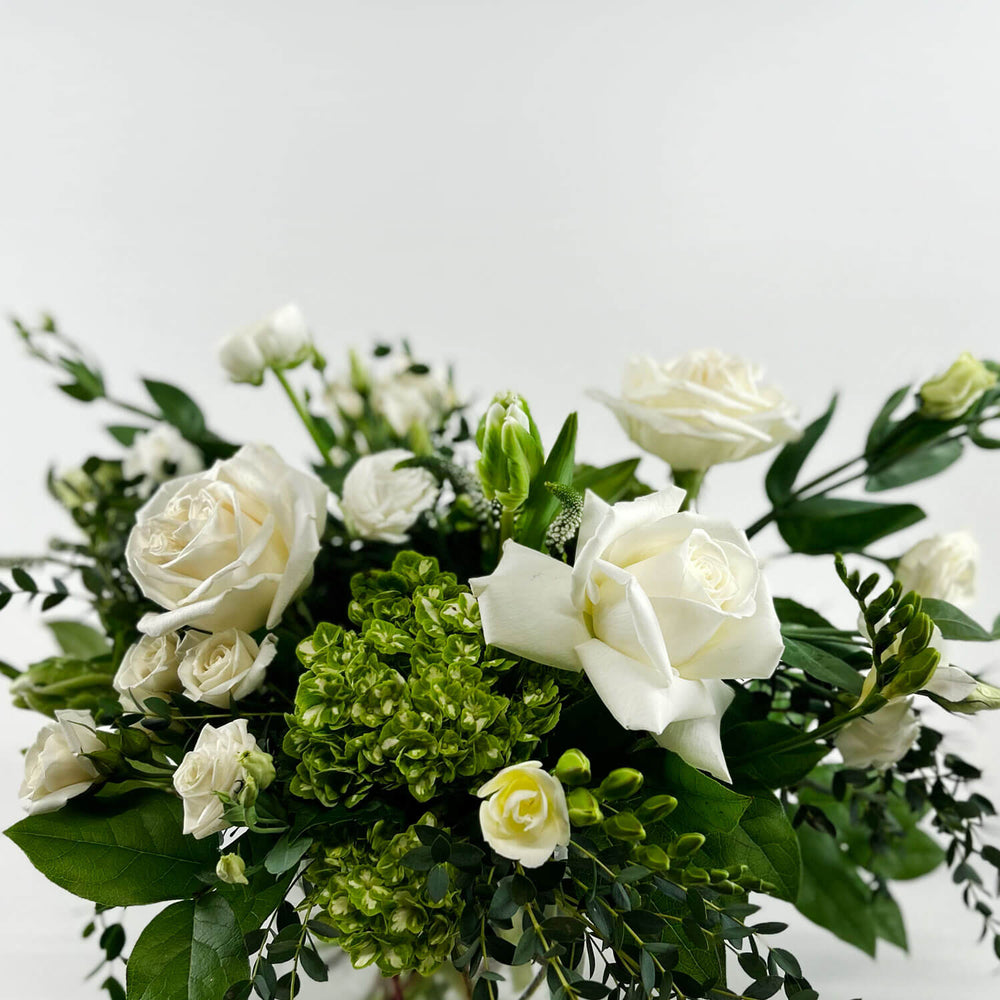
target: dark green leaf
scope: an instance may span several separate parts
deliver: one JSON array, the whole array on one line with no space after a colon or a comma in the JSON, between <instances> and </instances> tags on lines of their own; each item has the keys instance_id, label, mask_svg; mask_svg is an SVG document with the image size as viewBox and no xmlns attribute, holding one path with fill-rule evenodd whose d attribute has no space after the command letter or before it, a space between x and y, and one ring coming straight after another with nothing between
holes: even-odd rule
<instances>
[{"instance_id":1,"label":"dark green leaf","mask_svg":"<svg viewBox=\"0 0 1000 1000\"><path fill-rule=\"evenodd\" d=\"M743 991L743 996L749 1000L766 1000L774 995L781 988L783 981L782 977L778 976L769 976L752 984Z\"/></svg>"},{"instance_id":2,"label":"dark green leaf","mask_svg":"<svg viewBox=\"0 0 1000 1000\"><path fill-rule=\"evenodd\" d=\"M589 489L608 503L612 504L635 491L638 484L635 474L641 459L637 458L622 461L602 468L587 466L578 466L572 484L574 488L582 493Z\"/></svg>"},{"instance_id":3,"label":"dark green leaf","mask_svg":"<svg viewBox=\"0 0 1000 1000\"><path fill-rule=\"evenodd\" d=\"M783 506L791 496L795 481L806 459L827 428L835 410L838 398L834 395L825 413L808 426L798 440L787 444L783 447L774 460L766 475L765 482L766 494L775 507Z\"/></svg>"},{"instance_id":4,"label":"dark green leaf","mask_svg":"<svg viewBox=\"0 0 1000 1000\"><path fill-rule=\"evenodd\" d=\"M826 746L814 744L783 752L768 752L768 748L777 746L801 735L800 731L784 724L765 720L740 724L725 732L723 744L733 777L741 777L770 789L786 788L795 784L807 775L829 751ZM744 764L740 758L751 755Z\"/></svg>"},{"instance_id":5,"label":"dark green leaf","mask_svg":"<svg viewBox=\"0 0 1000 1000\"><path fill-rule=\"evenodd\" d=\"M860 694L863 684L863 679L858 672L842 660L810 643L785 637L784 642L785 648L781 659L790 666L800 669L809 676L855 695Z\"/></svg>"},{"instance_id":6,"label":"dark green leaf","mask_svg":"<svg viewBox=\"0 0 1000 1000\"><path fill-rule=\"evenodd\" d=\"M47 621L46 625L52 633L62 652L67 656L83 660L94 659L111 653L111 646L104 634L82 623L71 621Z\"/></svg>"},{"instance_id":7,"label":"dark green leaf","mask_svg":"<svg viewBox=\"0 0 1000 1000\"><path fill-rule=\"evenodd\" d=\"M297 865L313 842L311 837L301 836L296 839L290 837L290 833L285 833L278 840L266 856L264 862L265 869L272 874L276 875L281 874Z\"/></svg>"},{"instance_id":8,"label":"dark green leaf","mask_svg":"<svg viewBox=\"0 0 1000 1000\"><path fill-rule=\"evenodd\" d=\"M871 905L875 928L876 936L893 944L905 951L908 950L907 937L902 913L897 903L887 891L877 892Z\"/></svg>"},{"instance_id":9,"label":"dark green leaf","mask_svg":"<svg viewBox=\"0 0 1000 1000\"><path fill-rule=\"evenodd\" d=\"M910 392L910 386L903 386L890 395L873 422L867 437L865 452L866 457L870 457L876 453L879 447L891 431L894 425L892 415Z\"/></svg>"},{"instance_id":10,"label":"dark green leaf","mask_svg":"<svg viewBox=\"0 0 1000 1000\"><path fill-rule=\"evenodd\" d=\"M242 931L246 934L262 926L284 899L295 873L290 871L278 878L265 871L259 871L249 877L248 886L223 883L216 885L215 890L225 897L233 910Z\"/></svg>"},{"instance_id":11,"label":"dark green leaf","mask_svg":"<svg viewBox=\"0 0 1000 1000\"><path fill-rule=\"evenodd\" d=\"M132 446L138 435L144 433L146 429L141 427L118 425L110 425L105 428L111 436L119 443L127 448Z\"/></svg>"},{"instance_id":12,"label":"dark green leaf","mask_svg":"<svg viewBox=\"0 0 1000 1000\"><path fill-rule=\"evenodd\" d=\"M864 488L869 492L875 492L903 486L934 476L950 466L961 457L963 450L962 441L955 439L946 439L906 455L884 468L869 475Z\"/></svg>"},{"instance_id":13,"label":"dark green leaf","mask_svg":"<svg viewBox=\"0 0 1000 1000\"><path fill-rule=\"evenodd\" d=\"M559 508L559 501L544 484L548 482L571 485L573 480L575 448L578 422L576 413L571 413L567 418L541 470L531 485L529 496L519 516L516 528L516 536L520 542L530 548L541 549L546 530Z\"/></svg>"},{"instance_id":14,"label":"dark green leaf","mask_svg":"<svg viewBox=\"0 0 1000 1000\"><path fill-rule=\"evenodd\" d=\"M248 978L250 970L242 935L232 910L221 896L210 894L195 900L186 900L172 904L154 917L141 934L132 951L127 968L127 987L130 1000L176 1000L181 997L191 1000L222 1000L230 985Z\"/></svg>"},{"instance_id":15,"label":"dark green leaf","mask_svg":"<svg viewBox=\"0 0 1000 1000\"><path fill-rule=\"evenodd\" d=\"M108 977L101 983L101 989L105 990L109 993L110 1000L126 1000L126 993L124 988L118 980L113 977Z\"/></svg>"},{"instance_id":16,"label":"dark green leaf","mask_svg":"<svg viewBox=\"0 0 1000 1000\"><path fill-rule=\"evenodd\" d=\"M71 801L57 812L29 816L5 831L47 878L76 895L106 906L129 906L182 898L204 887L198 875L214 868L218 850L210 839L197 840L182 833L182 807L179 799L156 790L141 790L111 799L92 798L84 802Z\"/></svg>"},{"instance_id":17,"label":"dark green leaf","mask_svg":"<svg viewBox=\"0 0 1000 1000\"><path fill-rule=\"evenodd\" d=\"M787 950L780 948L772 948L770 954L777 966L788 974L796 978L802 978L802 971L798 960Z\"/></svg>"},{"instance_id":18,"label":"dark green leaf","mask_svg":"<svg viewBox=\"0 0 1000 1000\"><path fill-rule=\"evenodd\" d=\"M14 582L22 591L33 593L37 592L38 588L36 583L31 575L21 567L14 567L11 571Z\"/></svg>"},{"instance_id":19,"label":"dark green leaf","mask_svg":"<svg viewBox=\"0 0 1000 1000\"><path fill-rule=\"evenodd\" d=\"M825 629L834 627L829 621L813 609L809 608L790 598L780 597L774 597L773 603L779 619L783 625L790 624L804 626L810 628L818 628Z\"/></svg>"},{"instance_id":20,"label":"dark green leaf","mask_svg":"<svg viewBox=\"0 0 1000 1000\"><path fill-rule=\"evenodd\" d=\"M439 903L444 900L449 888L450 880L446 866L442 864L437 864L430 871L428 878L428 894L433 903Z\"/></svg>"},{"instance_id":21,"label":"dark green leaf","mask_svg":"<svg viewBox=\"0 0 1000 1000\"><path fill-rule=\"evenodd\" d=\"M106 959L112 961L119 956L124 946L126 938L124 927L120 924L116 923L110 925L103 931L99 940L100 947L105 951Z\"/></svg>"},{"instance_id":22,"label":"dark green leaf","mask_svg":"<svg viewBox=\"0 0 1000 1000\"><path fill-rule=\"evenodd\" d=\"M841 552L861 552L874 541L913 525L925 517L924 512L917 506L910 504L883 504L866 501L826 497L815 497L789 505L777 518L777 524L783 538L793 551L808 554L817 554Z\"/></svg>"},{"instance_id":23,"label":"dark green leaf","mask_svg":"<svg viewBox=\"0 0 1000 1000\"><path fill-rule=\"evenodd\" d=\"M948 602L939 599L923 598L921 608L934 622L940 630L943 638L964 641L991 641L996 637L981 626L961 610Z\"/></svg>"},{"instance_id":24,"label":"dark green leaf","mask_svg":"<svg viewBox=\"0 0 1000 1000\"><path fill-rule=\"evenodd\" d=\"M329 976L327 967L325 963L315 950L309 948L305 948L300 952L299 959L300 966L309 978L317 982L326 982Z\"/></svg>"},{"instance_id":25,"label":"dark green leaf","mask_svg":"<svg viewBox=\"0 0 1000 1000\"><path fill-rule=\"evenodd\" d=\"M196 441L204 436L206 432L205 419L199 407L184 391L170 384L153 380L144 380L144 384L150 396L159 409L165 421L177 428L186 439Z\"/></svg>"}]
</instances>

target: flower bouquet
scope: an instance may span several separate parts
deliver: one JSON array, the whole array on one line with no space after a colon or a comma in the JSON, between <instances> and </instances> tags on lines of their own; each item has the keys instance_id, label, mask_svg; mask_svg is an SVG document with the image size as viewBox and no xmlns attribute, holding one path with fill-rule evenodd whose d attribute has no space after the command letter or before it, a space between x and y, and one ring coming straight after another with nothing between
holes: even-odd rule
<instances>
[{"instance_id":1,"label":"flower bouquet","mask_svg":"<svg viewBox=\"0 0 1000 1000\"><path fill-rule=\"evenodd\" d=\"M741 361L713 352L629 363L620 397L599 393L637 447L667 464L641 479L637 456L603 467L587 464L574 413L547 442L522 397L510 391L473 410L446 378L402 347L379 345L333 372L292 305L224 342L220 360L235 383L283 390L311 440L312 467L265 444L226 441L182 388L147 379L143 403L119 403L98 366L50 321L16 328L29 352L61 373L60 389L81 402L119 409L107 453L48 480L75 527L43 559L8 561L0 608L16 600L89 611L47 621L60 653L21 669L3 664L15 705L48 717L26 755L21 798L28 816L5 831L45 877L97 907L86 929L101 947L103 990L129 1000L289 998L340 960L377 970L373 997L533 997L628 1000L649 997L815 1000L819 995L759 903L773 896L870 954L879 940L906 945L894 884L947 864L1000 956L1000 931L989 902L1000 855L981 835L993 805L969 786L981 772L954 754L928 721L940 710L967 715L1000 707L1000 690L961 669L961 642L989 642L999 635L964 612L974 582L976 547L966 534L935 536L891 558L870 548L923 518L920 507L837 496L856 479L874 493L940 474L967 451L1000 447L985 425L1000 412L1000 366L965 355L917 390L898 388L875 416L858 456L806 481L801 472L834 416L834 404L802 430L787 399ZM818 557L856 612L832 622L810 607L807 595L773 596L751 540L773 524L790 551ZM711 467L777 449L763 482L771 510L752 525L733 525L702 509L698 498ZM142 932L127 941L118 908L155 906Z\"/></svg>"}]
</instances>

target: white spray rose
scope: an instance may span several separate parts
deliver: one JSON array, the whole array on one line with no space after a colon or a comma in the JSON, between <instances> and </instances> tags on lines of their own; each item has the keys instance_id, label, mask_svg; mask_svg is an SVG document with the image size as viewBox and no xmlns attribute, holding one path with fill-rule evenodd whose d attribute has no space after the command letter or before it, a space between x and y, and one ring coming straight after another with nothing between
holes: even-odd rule
<instances>
[{"instance_id":1,"label":"white spray rose","mask_svg":"<svg viewBox=\"0 0 1000 1000\"><path fill-rule=\"evenodd\" d=\"M276 641L274 635L268 635L260 646L249 634L237 629L231 629L210 635L189 631L178 647L179 662L178 677L185 695L193 701L202 701L218 707L228 708L233 701L244 698L262 685L269 665L276 653Z\"/></svg>"},{"instance_id":2,"label":"white spray rose","mask_svg":"<svg viewBox=\"0 0 1000 1000\"><path fill-rule=\"evenodd\" d=\"M200 451L184 439L177 429L162 422L147 432L138 434L122 460L122 473L125 479L130 480L142 477L136 488L140 496L147 497L158 484L180 476L188 475L203 469L204 465Z\"/></svg>"},{"instance_id":3,"label":"white spray rose","mask_svg":"<svg viewBox=\"0 0 1000 1000\"><path fill-rule=\"evenodd\" d=\"M974 600L979 547L974 537L968 531L959 531L926 538L912 546L900 559L895 573L905 591L912 590L924 597L945 600L959 607L968 607Z\"/></svg>"},{"instance_id":4,"label":"white spray rose","mask_svg":"<svg viewBox=\"0 0 1000 1000\"><path fill-rule=\"evenodd\" d=\"M21 805L30 814L46 813L60 809L69 799L86 791L99 777L97 769L83 754L97 752L105 748L95 734L96 724L90 712L74 710L56 710L56 721L43 726L25 758L25 775L19 791Z\"/></svg>"},{"instance_id":5,"label":"white spray rose","mask_svg":"<svg viewBox=\"0 0 1000 1000\"><path fill-rule=\"evenodd\" d=\"M920 412L927 417L943 420L952 420L961 416L997 382L997 374L968 352L963 352L944 373L929 380L920 387L919 393L921 401Z\"/></svg>"},{"instance_id":6,"label":"white spray rose","mask_svg":"<svg viewBox=\"0 0 1000 1000\"><path fill-rule=\"evenodd\" d=\"M296 304L289 304L275 311L253 325L235 332L223 341L219 349L220 362L234 382L243 382L259 385L267 368L292 368L307 360L313 352L312 340L304 316Z\"/></svg>"},{"instance_id":7,"label":"white spray rose","mask_svg":"<svg viewBox=\"0 0 1000 1000\"><path fill-rule=\"evenodd\" d=\"M675 470L704 470L715 464L743 459L800 437L793 407L777 389L760 383L760 371L741 360L714 350L695 351L668 363L658 363L648 358L632 358L626 366L620 399L599 391L590 392L593 397L606 404L615 414L626 433L641 448L665 460Z\"/></svg>"},{"instance_id":8,"label":"white spray rose","mask_svg":"<svg viewBox=\"0 0 1000 1000\"><path fill-rule=\"evenodd\" d=\"M316 477L289 467L272 448L246 444L233 458L218 462L208 471L165 483L139 512L126 548L127 567L146 596L168 611L144 616L139 630L155 636L189 625L208 631L238 628L249 633L262 626L273 628L290 602L309 584L325 524L328 490Z\"/></svg>"},{"instance_id":9,"label":"white spray rose","mask_svg":"<svg viewBox=\"0 0 1000 1000\"><path fill-rule=\"evenodd\" d=\"M453 389L448 380L432 371L424 373L409 371L409 363L401 363L400 369L375 381L372 390L372 401L375 411L383 414L396 434L402 437L416 424L432 429L438 426L447 412L454 407L456 402Z\"/></svg>"},{"instance_id":10,"label":"white spray rose","mask_svg":"<svg viewBox=\"0 0 1000 1000\"><path fill-rule=\"evenodd\" d=\"M783 651L779 622L766 583L744 533L724 522L690 513L678 513L685 491L674 487L611 507L591 492L587 492L574 567L508 540L495 573L469 581L479 602L486 641L503 649L551 666L584 671L612 715L626 729L646 730L692 765L727 780L729 776L721 746L719 723L733 696L723 679L770 677Z\"/></svg>"},{"instance_id":11,"label":"white spray rose","mask_svg":"<svg viewBox=\"0 0 1000 1000\"><path fill-rule=\"evenodd\" d=\"M143 704L147 698L158 697L182 690L178 675L178 637L176 633L170 632L160 636L144 636L127 650L113 680L113 685L118 694L121 705L127 712L144 712Z\"/></svg>"},{"instance_id":12,"label":"white spray rose","mask_svg":"<svg viewBox=\"0 0 1000 1000\"><path fill-rule=\"evenodd\" d=\"M342 520L352 534L361 539L399 544L406 543L407 533L423 512L434 506L438 493L438 485L433 475L424 468L394 469L398 463L413 457L412 453L404 449L391 449L358 459L345 478L342 496L335 508L335 515Z\"/></svg>"},{"instance_id":13,"label":"white spray rose","mask_svg":"<svg viewBox=\"0 0 1000 1000\"><path fill-rule=\"evenodd\" d=\"M484 839L501 856L518 862L527 868L539 867L551 858L557 849L568 846L571 833L566 797L561 782L543 769L539 761L530 761L505 768L480 788L476 794L484 800L480 806L480 822Z\"/></svg>"},{"instance_id":14,"label":"white spray rose","mask_svg":"<svg viewBox=\"0 0 1000 1000\"><path fill-rule=\"evenodd\" d=\"M874 767L884 769L899 761L916 741L920 727L911 705L912 698L900 698L890 702L871 714L852 720L840 729L835 738L835 743L847 767L854 768Z\"/></svg>"},{"instance_id":15,"label":"white spray rose","mask_svg":"<svg viewBox=\"0 0 1000 1000\"><path fill-rule=\"evenodd\" d=\"M183 832L200 839L227 828L228 824L224 817L224 807L216 792L235 797L247 776L241 760L245 754L258 750L256 739L248 732L246 719L238 719L217 728L210 725L204 725L194 748L186 754L173 776L174 788L183 801Z\"/></svg>"}]
</instances>

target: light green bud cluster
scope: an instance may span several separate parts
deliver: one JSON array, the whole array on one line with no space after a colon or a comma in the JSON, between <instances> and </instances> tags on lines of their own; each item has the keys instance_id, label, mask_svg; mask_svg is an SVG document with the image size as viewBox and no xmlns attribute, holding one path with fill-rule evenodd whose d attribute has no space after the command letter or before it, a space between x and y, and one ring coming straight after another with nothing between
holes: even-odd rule
<instances>
[{"instance_id":1,"label":"light green bud cluster","mask_svg":"<svg viewBox=\"0 0 1000 1000\"><path fill-rule=\"evenodd\" d=\"M405 788L417 801L426 802L444 786L457 783L472 792L481 783L479 776L528 758L540 738L557 724L561 703L556 672L534 665L499 657L484 641L476 599L452 574L440 572L437 561L410 551L398 554L390 571L374 571L354 576L349 614L359 632L324 623L298 649L304 668L283 749L298 761L291 792L326 804L356 805L376 788Z\"/></svg>"},{"instance_id":2,"label":"light green bud cluster","mask_svg":"<svg viewBox=\"0 0 1000 1000\"><path fill-rule=\"evenodd\" d=\"M541 469L544 462L543 446L539 432L531 416L527 402L515 393L497 394L482 419L477 432L476 441L481 453L477 468L484 495L489 500L496 500L505 511L517 511L527 499L532 481Z\"/></svg>"},{"instance_id":3,"label":"light green bud cluster","mask_svg":"<svg viewBox=\"0 0 1000 1000\"><path fill-rule=\"evenodd\" d=\"M56 710L67 709L96 712L101 700L117 702L117 694L112 685L114 670L110 657L91 660L84 660L65 657L51 657L30 666L12 682L10 689L15 707L30 709L54 718Z\"/></svg>"},{"instance_id":4,"label":"light green bud cluster","mask_svg":"<svg viewBox=\"0 0 1000 1000\"><path fill-rule=\"evenodd\" d=\"M428 889L428 874L403 866L402 859L421 844L412 827L400 830L386 821L379 821L366 831L356 830L357 836L338 844L317 849L307 876L313 888L309 901L324 909L326 920L338 931L337 944L347 953L356 969L375 964L386 977L414 971L427 976L448 959L460 933L458 926L464 904L461 893L452 888L438 903L433 901ZM417 825L436 825L435 817L426 813Z\"/></svg>"}]
</instances>

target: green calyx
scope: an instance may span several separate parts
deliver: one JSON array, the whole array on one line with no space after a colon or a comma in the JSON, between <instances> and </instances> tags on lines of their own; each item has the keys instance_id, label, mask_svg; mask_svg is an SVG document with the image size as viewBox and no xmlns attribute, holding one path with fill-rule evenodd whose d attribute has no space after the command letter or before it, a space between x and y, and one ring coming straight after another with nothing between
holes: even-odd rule
<instances>
[{"instance_id":1,"label":"green calyx","mask_svg":"<svg viewBox=\"0 0 1000 1000\"><path fill-rule=\"evenodd\" d=\"M359 631L323 623L297 650L304 667L283 750L298 761L291 792L327 804L355 805L377 789L405 789L415 800L425 803L449 784L474 793L484 775L529 758L540 737L557 725L560 709L559 687L554 671L528 664L498 655L484 642L476 599L451 573L442 573L435 559L403 551L388 571L374 571L354 576L349 614Z\"/></svg>"},{"instance_id":2,"label":"green calyx","mask_svg":"<svg viewBox=\"0 0 1000 1000\"><path fill-rule=\"evenodd\" d=\"M531 415L527 402L515 393L502 393L495 396L478 428L476 439L481 455L476 467L485 498L498 501L505 512L517 511L527 499L532 481L541 469L544 462L544 452L540 435Z\"/></svg>"}]
</instances>

